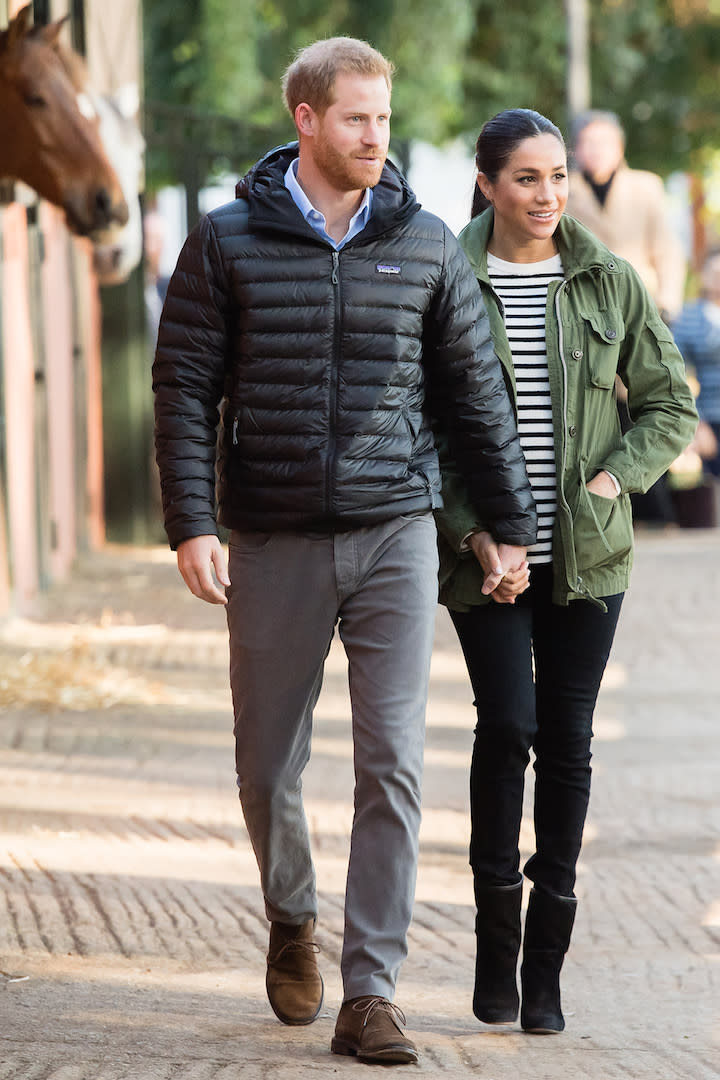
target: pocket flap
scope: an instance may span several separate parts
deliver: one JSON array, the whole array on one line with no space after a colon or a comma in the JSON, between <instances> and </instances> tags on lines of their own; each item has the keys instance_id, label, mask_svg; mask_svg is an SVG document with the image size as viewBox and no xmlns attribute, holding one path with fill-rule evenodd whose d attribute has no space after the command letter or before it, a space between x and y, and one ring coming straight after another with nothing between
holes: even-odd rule
<instances>
[{"instance_id":1,"label":"pocket flap","mask_svg":"<svg viewBox=\"0 0 720 1080\"><path fill-rule=\"evenodd\" d=\"M625 333L624 319L620 310L611 308L600 311L583 312L582 316L590 325L594 333L595 337L607 345L617 345L624 339Z\"/></svg>"},{"instance_id":2,"label":"pocket flap","mask_svg":"<svg viewBox=\"0 0 720 1080\"><path fill-rule=\"evenodd\" d=\"M617 309L610 309L583 312L582 316L588 327L588 366L591 385L604 389L613 389L619 354L619 347L625 336L625 327L622 313Z\"/></svg>"}]
</instances>

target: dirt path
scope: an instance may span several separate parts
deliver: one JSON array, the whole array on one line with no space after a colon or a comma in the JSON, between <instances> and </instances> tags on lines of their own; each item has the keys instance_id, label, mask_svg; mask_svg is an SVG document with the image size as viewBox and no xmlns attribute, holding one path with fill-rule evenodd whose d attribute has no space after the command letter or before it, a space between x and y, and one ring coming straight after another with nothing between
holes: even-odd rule
<instances>
[{"instance_id":1,"label":"dirt path","mask_svg":"<svg viewBox=\"0 0 720 1080\"><path fill-rule=\"evenodd\" d=\"M334 644L317 713L314 752L305 787L321 893L319 930L327 1000L322 1016L309 1028L288 1029L275 1020L264 997L264 962L267 934L255 867L235 792L223 614L187 596L165 551L112 549L82 561L72 582L43 599L33 619L11 621L0 630L0 1080L278 1080L363 1074L363 1066L327 1052L341 993L338 969L352 783L343 654ZM568 1028L561 1038L525 1036L517 1027L492 1031L475 1022L470 1007L473 956L471 884L467 861L467 778L473 723L467 679L451 627L440 612L429 713L425 807L416 912L397 996L424 1057L412 1074L439 1077L703 1080L719 1076L718 1013L720 1006L720 534L684 532L640 539L635 576L597 714L593 798L580 874L577 930L563 981Z\"/></svg>"}]
</instances>

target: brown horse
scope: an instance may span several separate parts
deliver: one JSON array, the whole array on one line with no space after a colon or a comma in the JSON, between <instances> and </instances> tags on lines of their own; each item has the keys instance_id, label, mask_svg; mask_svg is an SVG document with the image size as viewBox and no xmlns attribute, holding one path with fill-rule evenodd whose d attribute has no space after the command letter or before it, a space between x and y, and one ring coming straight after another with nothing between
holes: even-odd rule
<instances>
[{"instance_id":1,"label":"brown horse","mask_svg":"<svg viewBox=\"0 0 720 1080\"><path fill-rule=\"evenodd\" d=\"M21 10L0 35L0 176L23 181L50 202L64 209L69 228L78 235L91 235L115 223L124 224L129 215L118 179L104 151L99 134L97 116L88 98L77 90L69 74L67 59L61 55L58 38L66 17L46 26L29 26L30 5Z\"/></svg>"}]
</instances>

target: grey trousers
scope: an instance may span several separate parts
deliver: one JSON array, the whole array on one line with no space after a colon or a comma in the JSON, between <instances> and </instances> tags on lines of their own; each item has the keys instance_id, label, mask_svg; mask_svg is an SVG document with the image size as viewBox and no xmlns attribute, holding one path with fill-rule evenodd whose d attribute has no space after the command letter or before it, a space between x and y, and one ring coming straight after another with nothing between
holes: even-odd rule
<instances>
[{"instance_id":1,"label":"grey trousers","mask_svg":"<svg viewBox=\"0 0 720 1080\"><path fill-rule=\"evenodd\" d=\"M392 999L398 970L407 952L407 931L412 913L416 875L426 701L437 595L436 531L430 513L336 534L232 532L227 613L230 636L230 673L235 720L236 762L240 800L259 868L268 919L297 925L318 916L315 877L302 798L302 773L310 757L312 714L322 683L323 669L336 623L347 655L352 712L355 778L354 813L345 901L345 931L341 966L345 999L372 994Z\"/></svg>"}]
</instances>

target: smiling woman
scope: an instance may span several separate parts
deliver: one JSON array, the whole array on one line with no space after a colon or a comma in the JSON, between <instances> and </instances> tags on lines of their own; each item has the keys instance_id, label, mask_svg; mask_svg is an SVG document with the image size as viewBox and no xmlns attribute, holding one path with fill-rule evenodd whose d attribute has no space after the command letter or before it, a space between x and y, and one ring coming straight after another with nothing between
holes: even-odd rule
<instances>
[{"instance_id":1,"label":"smiling woman","mask_svg":"<svg viewBox=\"0 0 720 1080\"><path fill-rule=\"evenodd\" d=\"M98 130L98 119L90 101L72 81L67 60L60 52L59 37L65 18L46 26L30 26L30 5L21 10L0 35L0 95L4 104L0 114L0 176L20 180L32 187L44 198L65 211L69 228L78 235L94 234L114 223L123 224L127 221L128 211L117 177L105 154Z\"/></svg>"},{"instance_id":2,"label":"smiling woman","mask_svg":"<svg viewBox=\"0 0 720 1080\"><path fill-rule=\"evenodd\" d=\"M629 578L633 541L629 493L648 489L691 438L697 420L678 349L636 273L577 222L564 216L568 187L564 139L554 123L532 110L513 108L486 122L476 145L477 191L472 220L459 236L485 298L496 352L503 366L538 515L537 542L527 549L495 545L486 525L478 523L452 461L445 461L443 481L444 510L437 515L441 534L441 598L449 608L467 663L478 715L470 776L472 826L470 852L475 887L477 951L473 1011L483 1023L514 1023L520 1005L515 971L523 940L521 1026L531 1033L559 1032L564 1029L559 980L576 913L575 879L590 791L590 764L595 704ZM522 870L532 882L523 937L521 933L522 876L518 844L526 773L531 747L535 754L534 852ZM635 428L622 435L613 390L617 373L627 386Z\"/></svg>"},{"instance_id":3,"label":"smiling woman","mask_svg":"<svg viewBox=\"0 0 720 1080\"><path fill-rule=\"evenodd\" d=\"M477 184L494 209L497 223L489 250L499 257L515 262L533 262L552 257L556 252L553 234L566 205L568 197L568 177L565 150L553 134L547 133L521 142L505 166L492 181L484 172L478 175Z\"/></svg>"}]
</instances>

